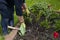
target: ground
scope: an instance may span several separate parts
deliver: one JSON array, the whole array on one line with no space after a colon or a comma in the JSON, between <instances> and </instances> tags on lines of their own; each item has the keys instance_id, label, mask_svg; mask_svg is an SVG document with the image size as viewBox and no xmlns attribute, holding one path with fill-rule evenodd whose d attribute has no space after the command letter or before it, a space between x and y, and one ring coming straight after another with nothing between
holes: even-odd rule
<instances>
[{"instance_id":1,"label":"ground","mask_svg":"<svg viewBox=\"0 0 60 40\"><path fill-rule=\"evenodd\" d=\"M27 31L25 35L26 36L21 37L17 32L17 34L14 40L60 40L60 35L59 38L55 39L54 39L53 35L54 29L52 28L45 30L45 28L41 27L37 27L37 28L32 26L28 26L30 27L27 27Z\"/></svg>"}]
</instances>

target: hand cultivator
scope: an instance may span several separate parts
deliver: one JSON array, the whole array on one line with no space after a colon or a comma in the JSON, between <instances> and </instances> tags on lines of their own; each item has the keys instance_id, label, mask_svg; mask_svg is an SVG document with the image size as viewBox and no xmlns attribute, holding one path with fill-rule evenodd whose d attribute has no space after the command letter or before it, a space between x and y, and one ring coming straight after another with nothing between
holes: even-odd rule
<instances>
[{"instance_id":1,"label":"hand cultivator","mask_svg":"<svg viewBox=\"0 0 60 40\"><path fill-rule=\"evenodd\" d=\"M20 26L20 28L16 27L8 26L8 28L12 29L19 30L19 32L20 36L24 36L24 35L26 31L26 26L23 22Z\"/></svg>"}]
</instances>

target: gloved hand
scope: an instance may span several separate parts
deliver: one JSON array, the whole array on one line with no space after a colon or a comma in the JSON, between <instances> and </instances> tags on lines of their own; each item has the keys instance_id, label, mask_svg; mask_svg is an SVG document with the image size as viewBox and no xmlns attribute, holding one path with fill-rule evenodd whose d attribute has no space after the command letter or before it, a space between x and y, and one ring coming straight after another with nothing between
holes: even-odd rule
<instances>
[{"instance_id":1,"label":"gloved hand","mask_svg":"<svg viewBox=\"0 0 60 40\"><path fill-rule=\"evenodd\" d=\"M22 8L23 12L26 11L27 12L27 16L29 16L30 12L27 7L25 2L24 4L23 2Z\"/></svg>"},{"instance_id":2,"label":"gloved hand","mask_svg":"<svg viewBox=\"0 0 60 40\"><path fill-rule=\"evenodd\" d=\"M18 33L22 36L24 36L26 31L26 27L25 23L21 23L20 28L20 33Z\"/></svg>"},{"instance_id":3,"label":"gloved hand","mask_svg":"<svg viewBox=\"0 0 60 40\"><path fill-rule=\"evenodd\" d=\"M26 10L27 14L28 17L30 13L30 12L27 8Z\"/></svg>"}]
</instances>

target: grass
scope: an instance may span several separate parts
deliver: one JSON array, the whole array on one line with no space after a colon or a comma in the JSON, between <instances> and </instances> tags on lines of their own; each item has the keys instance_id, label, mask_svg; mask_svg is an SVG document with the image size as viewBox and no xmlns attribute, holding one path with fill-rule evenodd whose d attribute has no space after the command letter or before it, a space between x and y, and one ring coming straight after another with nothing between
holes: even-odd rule
<instances>
[{"instance_id":1,"label":"grass","mask_svg":"<svg viewBox=\"0 0 60 40\"><path fill-rule=\"evenodd\" d=\"M0 36L0 40L4 40L4 37L2 36Z\"/></svg>"},{"instance_id":2,"label":"grass","mask_svg":"<svg viewBox=\"0 0 60 40\"><path fill-rule=\"evenodd\" d=\"M14 24L15 26L18 21L18 18L16 14L16 12L14 12Z\"/></svg>"},{"instance_id":3,"label":"grass","mask_svg":"<svg viewBox=\"0 0 60 40\"><path fill-rule=\"evenodd\" d=\"M28 7L30 7L34 4L40 2L45 2L45 1L50 4L51 4L53 8L57 10L60 9L60 0L26 0L26 3Z\"/></svg>"}]
</instances>

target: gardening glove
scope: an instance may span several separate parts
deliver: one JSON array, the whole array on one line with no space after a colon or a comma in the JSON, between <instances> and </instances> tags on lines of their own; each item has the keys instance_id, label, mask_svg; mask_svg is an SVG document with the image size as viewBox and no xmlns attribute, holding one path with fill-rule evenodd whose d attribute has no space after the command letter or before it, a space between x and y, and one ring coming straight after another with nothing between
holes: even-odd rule
<instances>
[{"instance_id":1,"label":"gardening glove","mask_svg":"<svg viewBox=\"0 0 60 40\"><path fill-rule=\"evenodd\" d=\"M27 14L28 17L30 13L30 12L27 8L26 10Z\"/></svg>"},{"instance_id":2,"label":"gardening glove","mask_svg":"<svg viewBox=\"0 0 60 40\"><path fill-rule=\"evenodd\" d=\"M22 36L24 36L26 31L26 27L25 23L21 23L20 28L20 33L18 33Z\"/></svg>"}]
</instances>

